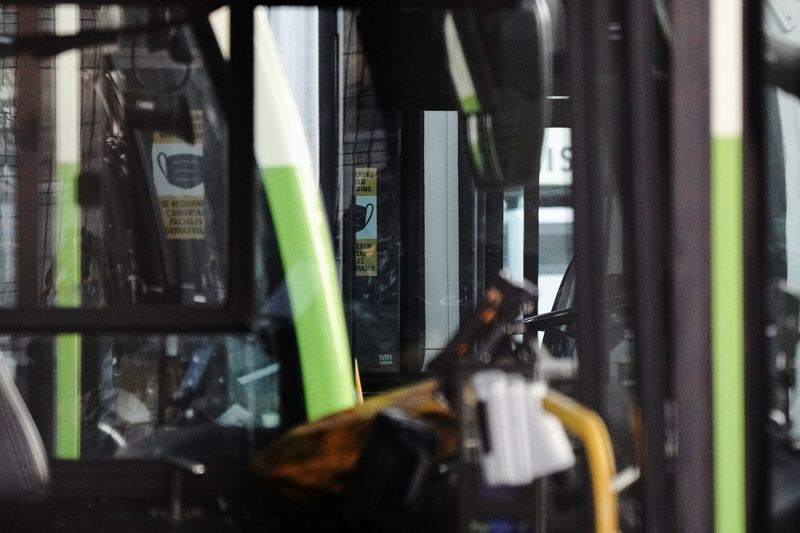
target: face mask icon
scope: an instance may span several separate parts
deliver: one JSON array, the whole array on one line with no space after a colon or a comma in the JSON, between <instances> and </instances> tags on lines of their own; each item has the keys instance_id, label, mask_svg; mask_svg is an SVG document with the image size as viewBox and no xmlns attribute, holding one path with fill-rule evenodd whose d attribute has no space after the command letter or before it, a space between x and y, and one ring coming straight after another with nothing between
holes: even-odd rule
<instances>
[{"instance_id":1,"label":"face mask icon","mask_svg":"<svg viewBox=\"0 0 800 533\"><path fill-rule=\"evenodd\" d=\"M201 165L202 158L198 155L190 154L181 154L167 155L162 152L158 154L156 160L159 168L169 183L174 186L184 189L190 189L197 186L203 182L203 177Z\"/></svg>"},{"instance_id":2,"label":"face mask icon","mask_svg":"<svg viewBox=\"0 0 800 533\"><path fill-rule=\"evenodd\" d=\"M355 231L358 232L362 231L370 221L374 212L374 205L371 203L364 205L355 205L355 212L354 223Z\"/></svg>"}]
</instances>

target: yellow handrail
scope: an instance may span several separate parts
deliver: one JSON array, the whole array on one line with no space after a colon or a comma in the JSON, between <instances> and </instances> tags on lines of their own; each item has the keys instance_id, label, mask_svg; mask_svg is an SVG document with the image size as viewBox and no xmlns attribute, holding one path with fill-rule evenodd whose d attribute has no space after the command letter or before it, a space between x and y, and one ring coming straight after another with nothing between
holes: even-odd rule
<instances>
[{"instance_id":1,"label":"yellow handrail","mask_svg":"<svg viewBox=\"0 0 800 533\"><path fill-rule=\"evenodd\" d=\"M544 408L559 419L567 430L581 440L586 451L589 469L592 480L595 517L595 533L619 533L618 503L617 494L612 485L616 470L611 441L606 427L600 416L594 411L585 407L563 394L549 390L543 401Z\"/></svg>"},{"instance_id":2,"label":"yellow handrail","mask_svg":"<svg viewBox=\"0 0 800 533\"><path fill-rule=\"evenodd\" d=\"M363 392L361 382L360 373L358 365L358 361L354 358L354 377L355 389L357 404L364 404L364 399Z\"/></svg>"}]
</instances>

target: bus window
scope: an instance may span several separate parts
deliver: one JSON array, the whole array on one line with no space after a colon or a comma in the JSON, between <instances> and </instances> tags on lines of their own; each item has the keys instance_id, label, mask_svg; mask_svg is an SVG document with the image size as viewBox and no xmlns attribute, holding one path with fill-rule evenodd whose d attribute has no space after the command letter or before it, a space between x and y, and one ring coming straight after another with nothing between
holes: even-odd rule
<instances>
[{"instance_id":1,"label":"bus window","mask_svg":"<svg viewBox=\"0 0 800 533\"><path fill-rule=\"evenodd\" d=\"M622 96L624 49L616 40L607 42L610 74L602 80L610 94L619 95L604 102L608 133L596 139L605 164L591 177L596 194L593 221L602 248L591 264L600 283L595 318L603 324L591 354L577 354L575 319L576 270L574 264L574 222L580 215L573 204L573 152L563 35L556 30L549 45L552 83L537 105L550 108L549 120L541 124L540 142L517 149L536 154L524 184L493 188L490 175L480 176L480 156L490 157L492 150L476 154L474 122L459 100L457 86L444 86L434 72L430 77L408 71L431 72L424 56L415 55L414 44L392 46L390 35L404 24L416 25L432 63L448 55L445 49L447 12L419 9L402 21L387 22L392 14L343 9L339 16L339 145L334 238L352 348L367 395L426 376L427 365L478 304L485 286L501 269L537 284L538 314L562 311L560 324L514 337L516 344L534 340L549 349L554 357L591 363L596 408L610 425L617 461L635 480L639 473L636 358L631 313L624 191L627 179L623 148L625 105ZM628 526L639 527L638 493L634 487L624 494ZM497 74L501 68L490 61L485 79L507 84L493 94L513 93L513 82ZM578 371L558 386L578 396L580 365ZM502 13L488 12L485 28L507 20ZM477 44L467 40L470 32L460 32L465 55ZM486 57L501 62L503 47L488 50ZM386 22L384 39L377 37L376 21ZM509 173L522 167L516 160L500 171ZM612 26L616 14L606 13ZM533 89L524 97L535 98ZM506 132L515 131L511 121Z\"/></svg>"},{"instance_id":2,"label":"bus window","mask_svg":"<svg viewBox=\"0 0 800 533\"><path fill-rule=\"evenodd\" d=\"M182 8L3 6L0 10L0 29L7 38L52 33L66 35L124 28L115 38L84 38L85 46L58 54L5 54L0 62L0 191L0 306L10 308L126 309L171 307L174 319L193 310L222 309L229 299L228 124L220 93L221 57L214 56L210 27L197 26ZM281 351L286 349L284 331L291 326L279 288L283 277L261 189L254 232L258 241L255 289L260 303L271 299L274 316L255 333L238 335L146 333L128 334L20 334L0 336L0 347L48 448L53 458L160 457L168 453L236 457L254 445L256 433L274 433L282 423Z\"/></svg>"}]
</instances>

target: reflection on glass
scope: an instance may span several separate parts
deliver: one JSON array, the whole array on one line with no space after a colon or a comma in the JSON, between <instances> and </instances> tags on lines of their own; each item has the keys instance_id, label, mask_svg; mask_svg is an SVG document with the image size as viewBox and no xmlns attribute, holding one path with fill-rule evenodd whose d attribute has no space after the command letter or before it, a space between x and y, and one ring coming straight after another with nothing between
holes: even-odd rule
<instances>
[{"instance_id":1,"label":"reflection on glass","mask_svg":"<svg viewBox=\"0 0 800 533\"><path fill-rule=\"evenodd\" d=\"M164 336L86 337L81 338L82 359L75 391L53 382L56 337L1 337L0 344L8 365L42 435L46 447L51 454L57 451L59 435L70 431L78 440L78 449L72 458L123 457L153 457L172 454L193 457L237 457L262 434L268 434L280 425L279 363L252 337L168 335ZM73 396L79 398L79 419L59 416L58 405Z\"/></svg>"},{"instance_id":2,"label":"reflection on glass","mask_svg":"<svg viewBox=\"0 0 800 533\"><path fill-rule=\"evenodd\" d=\"M404 183L401 158L402 115L399 111L383 109L376 95L363 52L361 37L357 31L357 13L343 12L341 22L344 31L341 50L342 88L339 104L342 118L340 141L341 210L348 214L340 220L338 258L347 279L343 293L350 320L349 324L352 350L362 372L366 374L397 373L400 369L400 314L401 250L398 244L401 239L401 202Z\"/></svg>"},{"instance_id":3,"label":"reflection on glass","mask_svg":"<svg viewBox=\"0 0 800 533\"><path fill-rule=\"evenodd\" d=\"M0 275L0 306L100 307L161 303L222 306L227 296L227 127L195 35L179 10L99 7L85 8L18 8L5 5L0 12L0 33L6 37L36 33L68 35L100 29L159 27L158 31L127 31L117 40L109 39L39 60L26 53L4 57L0 62L0 156L0 263L6 266ZM17 209L37 200L41 209Z\"/></svg>"}]
</instances>

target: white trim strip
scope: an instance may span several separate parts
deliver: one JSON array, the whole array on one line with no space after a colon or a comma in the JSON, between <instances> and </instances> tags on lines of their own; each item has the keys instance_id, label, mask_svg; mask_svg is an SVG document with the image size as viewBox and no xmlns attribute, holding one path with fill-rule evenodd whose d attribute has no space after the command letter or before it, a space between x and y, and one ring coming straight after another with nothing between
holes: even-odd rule
<instances>
[{"instance_id":1,"label":"white trim strip","mask_svg":"<svg viewBox=\"0 0 800 533\"><path fill-rule=\"evenodd\" d=\"M80 119L81 103L80 50L76 49L61 53L55 58L56 86L55 94L56 102L55 125L56 145L55 149L56 163L78 164L80 157ZM55 32L59 35L71 35L79 32L79 5L59 4L55 8Z\"/></svg>"},{"instance_id":2,"label":"white trim strip","mask_svg":"<svg viewBox=\"0 0 800 533\"><path fill-rule=\"evenodd\" d=\"M742 0L711 0L711 58L711 137L741 137L743 130L743 8Z\"/></svg>"}]
</instances>

